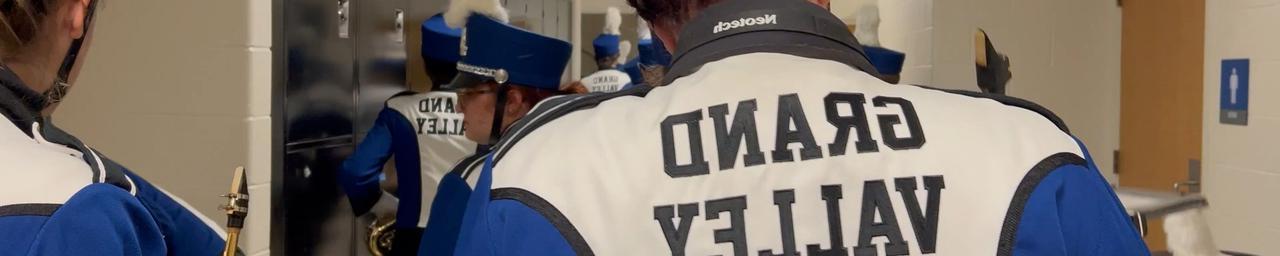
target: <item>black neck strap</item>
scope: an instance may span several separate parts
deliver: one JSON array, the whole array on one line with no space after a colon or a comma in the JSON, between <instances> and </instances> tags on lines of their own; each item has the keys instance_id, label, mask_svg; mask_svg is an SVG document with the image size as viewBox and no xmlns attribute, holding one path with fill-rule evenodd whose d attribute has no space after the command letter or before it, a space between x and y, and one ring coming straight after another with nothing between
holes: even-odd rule
<instances>
[{"instance_id":1,"label":"black neck strap","mask_svg":"<svg viewBox=\"0 0 1280 256\"><path fill-rule=\"evenodd\" d=\"M69 84L69 77L76 63L84 42L88 36L98 1L92 0L87 8L83 26L83 31L81 37L73 40L58 71L56 80L51 88L42 94L47 98L46 106L59 103L66 95Z\"/></svg>"},{"instance_id":2,"label":"black neck strap","mask_svg":"<svg viewBox=\"0 0 1280 256\"><path fill-rule=\"evenodd\" d=\"M497 85L495 105L492 122L491 121L490 135L488 139L487 145L496 145L499 141L501 137L507 95L510 88L510 86L504 83Z\"/></svg>"},{"instance_id":3,"label":"black neck strap","mask_svg":"<svg viewBox=\"0 0 1280 256\"><path fill-rule=\"evenodd\" d=\"M700 15L689 22L682 29L671 69L662 83L669 84L676 79L696 72L702 65L728 57L749 53L766 52L780 53L836 61L875 75L879 74L870 63L861 46L843 23L827 10L806 1L792 0L728 0L705 9Z\"/></svg>"}]
</instances>

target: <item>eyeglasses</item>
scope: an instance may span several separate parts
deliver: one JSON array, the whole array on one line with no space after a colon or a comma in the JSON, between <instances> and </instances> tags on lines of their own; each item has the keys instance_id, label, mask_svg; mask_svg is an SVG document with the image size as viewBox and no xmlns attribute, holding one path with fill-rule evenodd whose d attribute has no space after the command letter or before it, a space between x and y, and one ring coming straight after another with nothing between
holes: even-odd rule
<instances>
[{"instance_id":1,"label":"eyeglasses","mask_svg":"<svg viewBox=\"0 0 1280 256\"><path fill-rule=\"evenodd\" d=\"M464 88L458 90L458 94L459 98L468 98L495 92L494 89L487 86L475 86L477 87Z\"/></svg>"}]
</instances>

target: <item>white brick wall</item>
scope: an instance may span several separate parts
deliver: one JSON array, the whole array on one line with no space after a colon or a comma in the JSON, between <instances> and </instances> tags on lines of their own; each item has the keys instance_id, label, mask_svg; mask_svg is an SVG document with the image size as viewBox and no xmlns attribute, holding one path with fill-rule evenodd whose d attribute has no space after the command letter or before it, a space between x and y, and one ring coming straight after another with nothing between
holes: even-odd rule
<instances>
[{"instance_id":1,"label":"white brick wall","mask_svg":"<svg viewBox=\"0 0 1280 256\"><path fill-rule=\"evenodd\" d=\"M1280 46L1280 33L1275 33L1275 26L1280 23L1280 0L1206 0L1206 8L1203 148L1204 182L1203 192L1210 202L1208 216L1215 240L1220 248L1262 255L1280 255L1280 244L1275 243L1280 234L1280 204L1274 197L1280 194L1280 139L1280 89L1276 86L1280 79ZM1251 58L1249 126L1219 125L1219 85L1221 60L1230 58Z\"/></svg>"},{"instance_id":2,"label":"white brick wall","mask_svg":"<svg viewBox=\"0 0 1280 256\"><path fill-rule=\"evenodd\" d=\"M226 193L234 167L245 166L250 171L251 211L241 246L250 255L268 252L270 217L271 67L271 1L255 0L131 0L107 2L98 18L86 66L68 99L54 115L57 123L152 182L182 198L202 213L223 224L226 217L215 208L224 202L218 195Z\"/></svg>"},{"instance_id":3,"label":"white brick wall","mask_svg":"<svg viewBox=\"0 0 1280 256\"><path fill-rule=\"evenodd\" d=\"M933 84L933 0L896 0L888 1L866 0L832 0L832 13L849 23L853 23L858 9L871 4L878 5L881 14L880 37L880 44L887 48L907 53L901 77L901 83L908 84Z\"/></svg>"},{"instance_id":4,"label":"white brick wall","mask_svg":"<svg viewBox=\"0 0 1280 256\"><path fill-rule=\"evenodd\" d=\"M975 0L971 1L938 1L934 3L933 86L977 91L974 67L973 35L978 27L986 30L997 49L1011 57L1013 77L1008 86L1008 94L1036 102L1052 110L1066 121L1074 134L1088 146L1102 172L1113 182L1117 179L1112 173L1113 153L1119 143L1120 41L1121 10L1110 0Z\"/></svg>"}]
</instances>

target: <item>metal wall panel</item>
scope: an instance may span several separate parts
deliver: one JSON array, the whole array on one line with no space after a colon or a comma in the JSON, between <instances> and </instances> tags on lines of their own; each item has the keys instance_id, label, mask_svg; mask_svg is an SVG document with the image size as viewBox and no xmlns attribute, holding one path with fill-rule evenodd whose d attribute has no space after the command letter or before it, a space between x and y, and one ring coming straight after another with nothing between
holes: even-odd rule
<instances>
[{"instance_id":1,"label":"metal wall panel","mask_svg":"<svg viewBox=\"0 0 1280 256\"><path fill-rule=\"evenodd\" d=\"M408 16L408 5L406 0L352 0L355 63L356 86L356 141L360 141L364 134L372 125L387 99L397 93L407 90L405 70L406 58L404 30L411 28L417 29L418 25L410 25L404 18Z\"/></svg>"},{"instance_id":2,"label":"metal wall panel","mask_svg":"<svg viewBox=\"0 0 1280 256\"><path fill-rule=\"evenodd\" d=\"M355 63L356 87L355 93L356 97L355 142L360 142L376 120L379 112L385 107L385 101L393 95L407 90L406 71L405 29L419 27L408 25L405 19L408 15L407 0L352 0ZM356 247L352 255L371 255L365 244L369 231L368 227L374 220L371 214L355 218L354 229Z\"/></svg>"},{"instance_id":3,"label":"metal wall panel","mask_svg":"<svg viewBox=\"0 0 1280 256\"><path fill-rule=\"evenodd\" d=\"M285 58L277 63L285 66L277 85L284 87L282 95L275 95L274 104L283 106L282 129L275 139L281 140L283 159L279 159L277 174L273 175L273 186L277 187L278 195L273 202L273 222L281 223L273 226L272 253L278 255L349 255L355 251L354 219L347 201L336 184L337 171L341 163L352 150L353 134L352 121L356 119L355 102L354 50L352 41L340 35L343 18L339 16L340 7L337 0L282 0L284 9L276 13L282 21L276 32L276 56Z\"/></svg>"}]
</instances>

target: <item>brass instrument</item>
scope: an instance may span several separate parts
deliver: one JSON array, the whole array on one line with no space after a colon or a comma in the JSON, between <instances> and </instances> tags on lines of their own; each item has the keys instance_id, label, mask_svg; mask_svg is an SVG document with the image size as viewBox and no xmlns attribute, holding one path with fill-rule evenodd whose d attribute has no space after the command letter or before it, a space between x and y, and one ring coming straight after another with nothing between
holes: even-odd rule
<instances>
[{"instance_id":1,"label":"brass instrument","mask_svg":"<svg viewBox=\"0 0 1280 256\"><path fill-rule=\"evenodd\" d=\"M396 221L394 217L388 218L380 218L374 221L369 227L370 230L367 239L367 245L371 254L375 256L381 256L390 254L395 234L395 230L393 227Z\"/></svg>"},{"instance_id":2,"label":"brass instrument","mask_svg":"<svg viewBox=\"0 0 1280 256\"><path fill-rule=\"evenodd\" d=\"M227 203L219 208L227 213L227 237L222 256L236 256L238 251L238 238L242 228L244 227L244 221L247 214L249 197L247 181L245 175L245 169L239 166L235 171L229 193L222 196L228 199Z\"/></svg>"}]
</instances>

